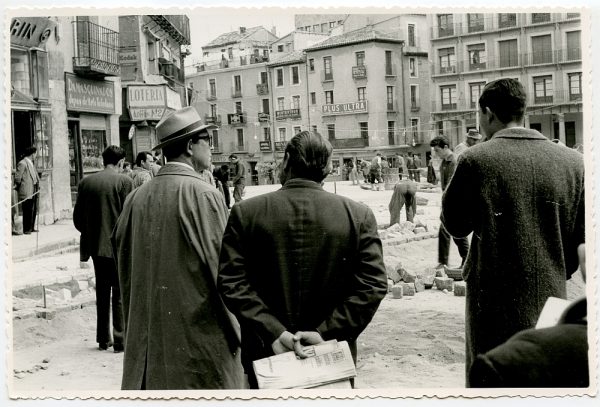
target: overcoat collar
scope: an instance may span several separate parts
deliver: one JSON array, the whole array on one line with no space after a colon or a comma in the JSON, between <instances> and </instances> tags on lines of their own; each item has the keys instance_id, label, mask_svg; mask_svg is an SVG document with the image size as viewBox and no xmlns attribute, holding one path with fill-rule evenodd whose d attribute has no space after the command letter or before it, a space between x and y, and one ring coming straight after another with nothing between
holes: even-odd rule
<instances>
[{"instance_id":1,"label":"overcoat collar","mask_svg":"<svg viewBox=\"0 0 600 407\"><path fill-rule=\"evenodd\" d=\"M323 190L321 184L311 180L302 178L294 178L285 182L281 189L303 188L307 188L319 190Z\"/></svg>"},{"instance_id":2,"label":"overcoat collar","mask_svg":"<svg viewBox=\"0 0 600 407\"><path fill-rule=\"evenodd\" d=\"M160 169L156 176L169 175L191 176L200 180L203 180L201 176L193 169L187 166L172 164L174 163L167 163Z\"/></svg>"},{"instance_id":3,"label":"overcoat collar","mask_svg":"<svg viewBox=\"0 0 600 407\"><path fill-rule=\"evenodd\" d=\"M492 138L500 138L523 139L529 139L548 140L545 136L536 130L532 129L527 129L523 127L513 127L511 128L503 129L495 133Z\"/></svg>"}]
</instances>

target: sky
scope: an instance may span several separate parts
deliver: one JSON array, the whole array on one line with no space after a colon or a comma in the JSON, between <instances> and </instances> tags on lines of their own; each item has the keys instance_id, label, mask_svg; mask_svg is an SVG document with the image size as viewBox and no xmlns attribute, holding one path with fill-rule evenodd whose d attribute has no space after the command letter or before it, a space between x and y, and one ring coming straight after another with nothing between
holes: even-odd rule
<instances>
[{"instance_id":1,"label":"sky","mask_svg":"<svg viewBox=\"0 0 600 407\"><path fill-rule=\"evenodd\" d=\"M244 27L248 28L256 26L262 26L269 30L274 26L276 27L276 35L280 37L289 33L294 29L294 12L283 9L229 9L225 11L222 9L211 10L201 9L189 13L191 42L190 50L192 53L186 60L186 65L190 65L202 56L202 47L217 37L221 34L232 31L237 31L240 27Z\"/></svg>"}]
</instances>

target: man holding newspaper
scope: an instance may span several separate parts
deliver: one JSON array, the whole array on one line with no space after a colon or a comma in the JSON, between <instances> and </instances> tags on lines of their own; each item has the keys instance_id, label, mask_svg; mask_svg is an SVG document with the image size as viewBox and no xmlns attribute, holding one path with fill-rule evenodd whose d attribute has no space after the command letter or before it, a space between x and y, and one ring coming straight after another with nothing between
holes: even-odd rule
<instances>
[{"instance_id":1,"label":"man holding newspaper","mask_svg":"<svg viewBox=\"0 0 600 407\"><path fill-rule=\"evenodd\" d=\"M299 357L306 357L302 346L335 339L348 342L352 356L356 361L356 339L370 322L387 290L387 284L381 244L374 215L367 206L324 191L321 183L331 169L332 145L317 133L304 131L296 135L286 147L280 178L283 187L277 191L240 202L233 207L224 235L220 257L218 285L227 307L234 313L240 323L242 332L242 362L252 388L257 388L258 384L252 368L252 361L294 350Z\"/></svg>"}]
</instances>

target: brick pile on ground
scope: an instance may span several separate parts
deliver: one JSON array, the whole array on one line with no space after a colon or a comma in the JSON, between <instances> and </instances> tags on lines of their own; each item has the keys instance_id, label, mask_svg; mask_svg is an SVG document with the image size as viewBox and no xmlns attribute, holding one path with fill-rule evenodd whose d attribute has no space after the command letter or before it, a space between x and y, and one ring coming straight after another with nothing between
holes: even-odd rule
<instances>
[{"instance_id":1,"label":"brick pile on ground","mask_svg":"<svg viewBox=\"0 0 600 407\"><path fill-rule=\"evenodd\" d=\"M407 221L403 221L394 224L385 229L378 230L379 235L382 240L383 244L398 244L407 243L411 241L437 237L439 228L438 223L433 221L423 221L418 217L414 217L413 222Z\"/></svg>"},{"instance_id":2,"label":"brick pile on ground","mask_svg":"<svg viewBox=\"0 0 600 407\"><path fill-rule=\"evenodd\" d=\"M428 268L420 272L416 272L404 268L398 257L392 256L387 256L384 260L388 279L388 292L392 293L393 298L398 299L406 297L411 297L428 289L435 289L441 292L448 293L455 290L455 296L466 296L466 283L462 282L455 282L453 278L448 277L445 273L443 269Z\"/></svg>"}]
</instances>

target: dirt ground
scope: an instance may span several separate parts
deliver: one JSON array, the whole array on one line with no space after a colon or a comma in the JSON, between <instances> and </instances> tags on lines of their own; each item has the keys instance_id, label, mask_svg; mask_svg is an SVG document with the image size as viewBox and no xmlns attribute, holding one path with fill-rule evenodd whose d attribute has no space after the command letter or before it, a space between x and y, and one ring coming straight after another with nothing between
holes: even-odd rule
<instances>
[{"instance_id":1,"label":"dirt ground","mask_svg":"<svg viewBox=\"0 0 600 407\"><path fill-rule=\"evenodd\" d=\"M372 322L358 339L357 388L459 388L464 386L464 298L434 288L400 299L394 299L390 293L382 302ZM8 363L8 380L18 394L26 396L28 392L57 391L116 390L120 388L123 354L115 354L111 351L99 351L95 342L95 309L93 305L77 310L59 313L52 321L35 318L13 321L13 342L12 363ZM427 239L396 246L384 246L384 255L398 257L406 269L415 271L436 265L437 239ZM367 192L357 199L371 205L380 223L386 223L385 211L391 190L371 195ZM577 273L568 285L570 298L576 298L584 293L581 275ZM451 244L450 264L458 264L460 260L455 246ZM431 210L431 216L439 216L439 206ZM428 193L434 200L440 197Z\"/></svg>"}]
</instances>

